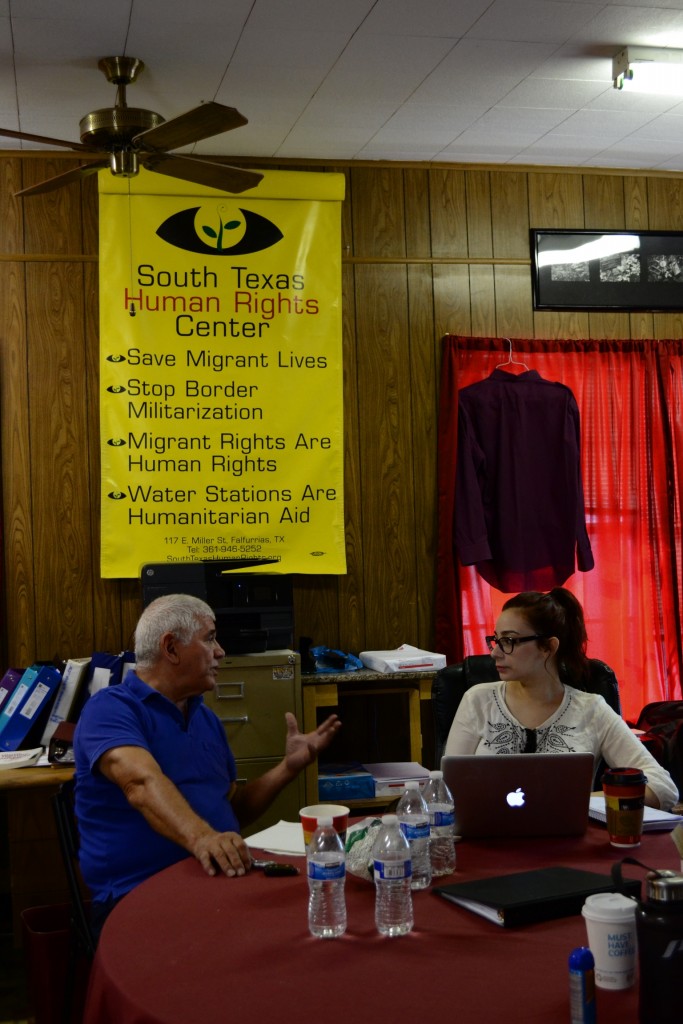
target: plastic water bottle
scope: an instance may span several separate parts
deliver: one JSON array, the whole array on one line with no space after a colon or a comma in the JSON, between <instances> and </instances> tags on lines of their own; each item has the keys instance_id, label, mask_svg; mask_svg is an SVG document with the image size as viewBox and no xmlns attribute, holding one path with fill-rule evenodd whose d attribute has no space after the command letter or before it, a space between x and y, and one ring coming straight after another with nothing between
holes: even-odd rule
<instances>
[{"instance_id":1,"label":"plastic water bottle","mask_svg":"<svg viewBox=\"0 0 683 1024\"><path fill-rule=\"evenodd\" d=\"M345 897L345 853L339 836L333 827L332 818L320 817L318 821L318 826L310 841L307 852L307 871L309 890L308 918L311 935L321 938L335 938L345 934L347 923L347 915Z\"/></svg>"},{"instance_id":2,"label":"plastic water bottle","mask_svg":"<svg viewBox=\"0 0 683 1024\"><path fill-rule=\"evenodd\" d=\"M430 842L430 829L428 808L421 794L418 780L413 780L406 783L404 792L398 803L396 811L402 831L409 844L412 864L412 873L411 888L416 891L430 886L432 875L429 846Z\"/></svg>"},{"instance_id":3,"label":"plastic water bottle","mask_svg":"<svg viewBox=\"0 0 683 1024\"><path fill-rule=\"evenodd\" d=\"M380 934L391 937L407 934L413 928L413 912L411 886L411 864L409 844L402 832L396 814L383 815L381 825L373 847L373 858L375 889L375 916L376 926Z\"/></svg>"},{"instance_id":4,"label":"plastic water bottle","mask_svg":"<svg viewBox=\"0 0 683 1024\"><path fill-rule=\"evenodd\" d=\"M437 877L451 874L455 870L456 862L454 814L454 804L452 795L443 778L443 771L436 770L430 772L430 778L422 787L422 795L428 809L430 828L430 853L432 876Z\"/></svg>"}]
</instances>

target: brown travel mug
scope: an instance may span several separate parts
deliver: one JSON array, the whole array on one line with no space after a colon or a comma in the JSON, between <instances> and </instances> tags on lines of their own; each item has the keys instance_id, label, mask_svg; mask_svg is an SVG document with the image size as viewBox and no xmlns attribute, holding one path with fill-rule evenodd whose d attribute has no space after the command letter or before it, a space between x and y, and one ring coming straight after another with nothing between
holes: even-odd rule
<instances>
[{"instance_id":1,"label":"brown travel mug","mask_svg":"<svg viewBox=\"0 0 683 1024\"><path fill-rule=\"evenodd\" d=\"M641 840L646 778L639 768L609 768L603 775L602 780L606 811L607 825L610 842L613 846L625 848L638 846Z\"/></svg>"}]
</instances>

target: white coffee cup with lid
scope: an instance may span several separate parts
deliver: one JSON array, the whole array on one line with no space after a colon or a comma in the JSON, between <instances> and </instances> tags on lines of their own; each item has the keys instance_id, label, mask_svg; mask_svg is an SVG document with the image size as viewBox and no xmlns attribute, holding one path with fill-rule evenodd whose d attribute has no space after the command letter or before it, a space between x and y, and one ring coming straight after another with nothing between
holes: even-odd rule
<instances>
[{"instance_id":1,"label":"white coffee cup with lid","mask_svg":"<svg viewBox=\"0 0 683 1024\"><path fill-rule=\"evenodd\" d=\"M601 893L588 896L581 911L586 923L589 947L595 960L595 982L598 987L609 989L624 989L634 984L636 975L637 951L637 941L635 919L637 901L620 893Z\"/></svg>"}]
</instances>

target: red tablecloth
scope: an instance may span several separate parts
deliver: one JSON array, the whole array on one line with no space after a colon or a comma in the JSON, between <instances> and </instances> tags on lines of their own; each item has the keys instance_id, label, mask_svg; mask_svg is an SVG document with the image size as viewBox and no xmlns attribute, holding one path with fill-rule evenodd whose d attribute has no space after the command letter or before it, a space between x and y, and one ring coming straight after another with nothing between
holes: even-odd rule
<instances>
[{"instance_id":1,"label":"red tablecloth","mask_svg":"<svg viewBox=\"0 0 683 1024\"><path fill-rule=\"evenodd\" d=\"M567 958L573 947L587 943L583 919L579 916L506 930L427 891L414 894L415 928L409 936L390 939L377 935L374 925L374 888L355 876L347 879L348 932L339 940L314 940L307 930L307 886L303 859L299 877L264 877L260 871L239 879L209 878L191 857L149 880L123 899L105 925L92 971L84 1024L223 1024L231 1019L242 1024L280 1024L284 1021L314 1019L324 1012L327 1024L349 1024L379 1019L452 1019L462 1024L503 1020L508 1024L567 1024L569 1017ZM582 839L460 842L457 871L447 882L561 864L609 873L611 863L623 855L608 844L605 831L593 825ZM599 1024L628 1024L637 1020L637 987L621 992L598 990ZM648 834L633 855L649 866L679 869L680 861L669 834ZM644 873L628 866L624 874L633 877Z\"/></svg>"}]
</instances>

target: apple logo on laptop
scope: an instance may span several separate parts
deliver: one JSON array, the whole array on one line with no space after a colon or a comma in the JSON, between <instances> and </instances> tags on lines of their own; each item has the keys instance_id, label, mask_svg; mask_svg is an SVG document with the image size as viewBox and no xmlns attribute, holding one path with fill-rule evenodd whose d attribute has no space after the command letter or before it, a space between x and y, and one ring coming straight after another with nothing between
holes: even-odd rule
<instances>
[{"instance_id":1,"label":"apple logo on laptop","mask_svg":"<svg viewBox=\"0 0 683 1024\"><path fill-rule=\"evenodd\" d=\"M510 807L523 807L525 802L525 795L520 786L515 791L507 793L506 800Z\"/></svg>"}]
</instances>

